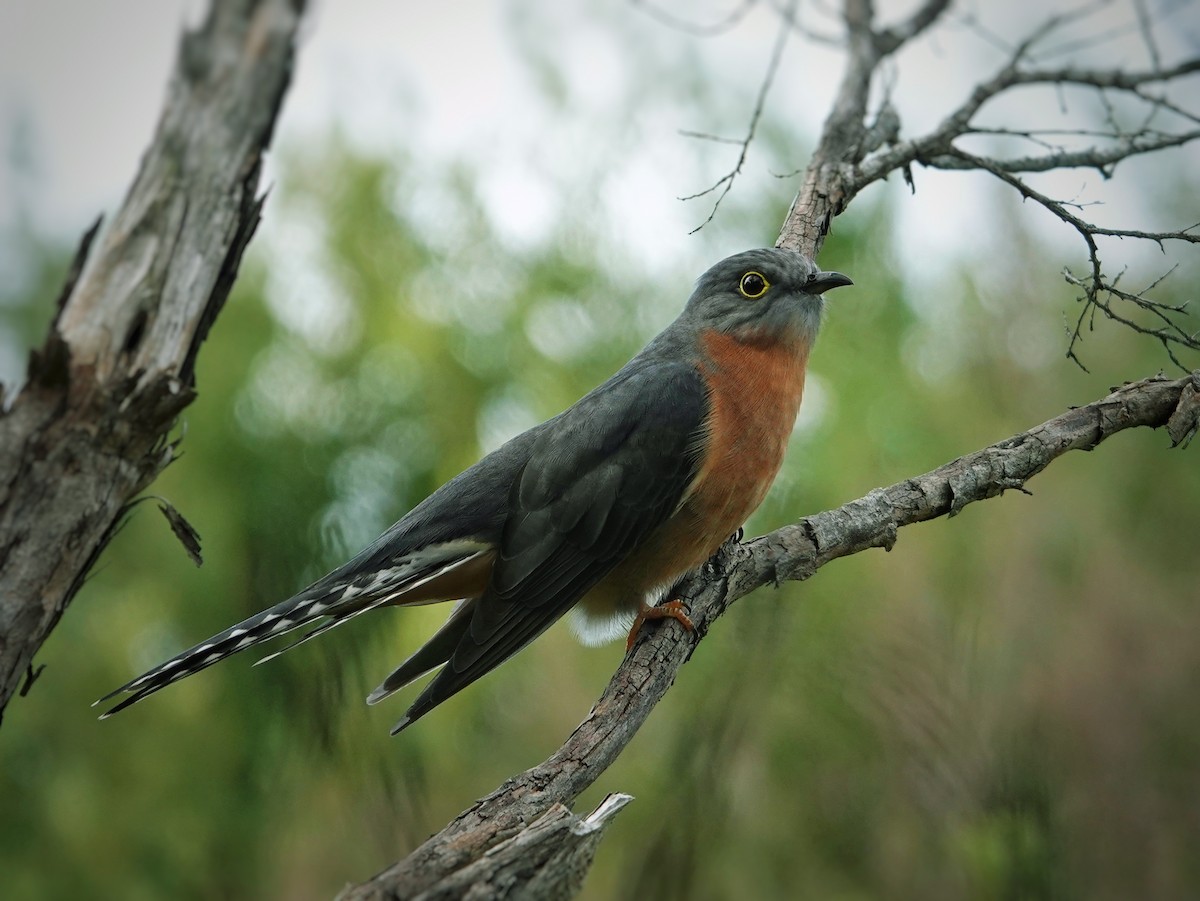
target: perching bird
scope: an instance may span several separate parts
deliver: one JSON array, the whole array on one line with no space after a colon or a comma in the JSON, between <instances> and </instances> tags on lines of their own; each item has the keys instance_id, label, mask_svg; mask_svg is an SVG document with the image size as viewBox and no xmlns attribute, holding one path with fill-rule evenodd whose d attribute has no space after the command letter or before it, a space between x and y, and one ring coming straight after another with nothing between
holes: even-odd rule
<instances>
[{"instance_id":1,"label":"perching bird","mask_svg":"<svg viewBox=\"0 0 1200 901\"><path fill-rule=\"evenodd\" d=\"M684 575L706 561L761 503L778 470L801 402L808 357L820 326L826 290L853 283L839 272L824 272L800 253L759 248L724 259L702 275L682 314L612 377L559 415L517 436L435 491L357 556L294 596L169 659L103 698L128 693L105 717L238 651L307 625L316 625L296 645L367 611L384 606L459 600L444 626L367 697L373 705L436 667L440 669L393 730L398 732L517 652L573 607L578 612L577 629L584 641L614 637L635 620L630 642L644 618L670 617L692 627L679 600L656 606Z\"/></svg>"}]
</instances>

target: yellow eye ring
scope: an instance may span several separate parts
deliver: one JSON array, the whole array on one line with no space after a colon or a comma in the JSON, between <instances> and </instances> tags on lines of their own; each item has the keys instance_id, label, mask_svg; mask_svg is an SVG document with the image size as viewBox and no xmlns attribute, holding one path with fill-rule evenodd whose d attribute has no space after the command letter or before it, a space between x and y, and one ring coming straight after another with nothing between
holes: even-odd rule
<instances>
[{"instance_id":1,"label":"yellow eye ring","mask_svg":"<svg viewBox=\"0 0 1200 901\"><path fill-rule=\"evenodd\" d=\"M749 271L742 276L739 283L739 292L748 299L757 299L762 297L770 287L770 283L763 274L757 271Z\"/></svg>"}]
</instances>

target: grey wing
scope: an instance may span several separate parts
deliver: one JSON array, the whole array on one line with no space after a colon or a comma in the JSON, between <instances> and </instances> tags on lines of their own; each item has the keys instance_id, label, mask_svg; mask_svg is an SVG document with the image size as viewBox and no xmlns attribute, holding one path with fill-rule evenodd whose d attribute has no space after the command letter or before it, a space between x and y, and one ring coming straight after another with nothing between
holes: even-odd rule
<instances>
[{"instance_id":1,"label":"grey wing","mask_svg":"<svg viewBox=\"0 0 1200 901\"><path fill-rule=\"evenodd\" d=\"M705 383L695 368L681 364L653 363L588 395L538 437L527 462L513 483L490 586L474 605L468 622L460 620L458 642L448 661L393 731L399 731L521 649L560 617L672 514L695 475L709 407Z\"/></svg>"},{"instance_id":2,"label":"grey wing","mask_svg":"<svg viewBox=\"0 0 1200 901\"><path fill-rule=\"evenodd\" d=\"M166 686L198 672L235 653L305 627L313 627L300 640L267 657L262 662L384 604L415 603L451 599L461 595L439 593L447 579L460 586L463 571L489 559L506 515L506 493L544 424L517 437L438 489L362 552L298 594L219 633L155 667L105 696L98 703L122 693L130 695L104 714L105 718L135 703ZM442 647L444 655L423 669L445 662L452 647L444 636L414 662L423 664Z\"/></svg>"}]
</instances>

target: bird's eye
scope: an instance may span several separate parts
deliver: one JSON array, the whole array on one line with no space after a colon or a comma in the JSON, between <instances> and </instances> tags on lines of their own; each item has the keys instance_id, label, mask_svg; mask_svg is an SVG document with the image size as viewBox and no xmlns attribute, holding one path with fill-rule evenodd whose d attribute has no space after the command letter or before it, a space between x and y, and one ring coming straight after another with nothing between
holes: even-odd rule
<instances>
[{"instance_id":1,"label":"bird's eye","mask_svg":"<svg viewBox=\"0 0 1200 901\"><path fill-rule=\"evenodd\" d=\"M750 271L743 275L739 284L739 290L742 295L750 299L756 299L762 297L770 287L770 284L762 274L756 271Z\"/></svg>"}]
</instances>

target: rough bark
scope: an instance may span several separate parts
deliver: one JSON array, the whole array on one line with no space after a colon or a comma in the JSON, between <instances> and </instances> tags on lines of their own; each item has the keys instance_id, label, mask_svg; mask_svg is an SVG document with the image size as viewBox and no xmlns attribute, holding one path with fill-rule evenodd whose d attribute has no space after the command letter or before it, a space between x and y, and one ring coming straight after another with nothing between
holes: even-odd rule
<instances>
[{"instance_id":1,"label":"rough bark","mask_svg":"<svg viewBox=\"0 0 1200 901\"><path fill-rule=\"evenodd\" d=\"M573 897L581 888L604 830L612 817L632 799L628 794L610 794L588 817L579 817L561 804L552 805L548 811L528 826L512 830L511 836L500 842L484 856L460 869L451 869L446 875L413 897L413 901L456 901L462 899L523 898L528 899Z\"/></svg>"},{"instance_id":2,"label":"rough bark","mask_svg":"<svg viewBox=\"0 0 1200 901\"><path fill-rule=\"evenodd\" d=\"M409 855L365 883L342 892L338 901L378 901L419 896L463 868L485 869L490 850L527 827L555 805L570 805L617 757L673 683L679 668L689 659L716 619L733 603L758 588L788 580L805 580L831 560L872 548L892 549L902 526L956 514L969 504L1023 488L1024 484L1069 450L1090 450L1118 432L1134 427L1167 428L1174 445L1184 444L1200 427L1200 372L1177 380L1153 377L1118 389L1103 399L1066 412L1030 430L834 509L811 516L747 543L729 542L707 566L684 583L678 594L686 600L696 629L691 634L671 625L643 632L590 713L559 750L544 762L512 778L477 802ZM564 898L564 894L524 894L526 898Z\"/></svg>"},{"instance_id":3,"label":"rough bark","mask_svg":"<svg viewBox=\"0 0 1200 901\"><path fill-rule=\"evenodd\" d=\"M934 24L949 6L949 0L928 0L906 20L890 29L874 30L874 9L870 0L846 0L843 10L846 33L847 60L833 106L822 127L820 138L804 174L804 180L785 218L776 244L816 258L829 231L833 218L843 212L851 200L867 184L854 181L859 165L867 154L894 140L900 124L889 104L882 105L872 124L868 124L870 86L881 61ZM878 176L886 177L888 169Z\"/></svg>"},{"instance_id":4,"label":"rough bark","mask_svg":"<svg viewBox=\"0 0 1200 901\"><path fill-rule=\"evenodd\" d=\"M260 169L291 74L302 0L215 0L204 24L183 37L156 133L125 200L107 228L93 227L83 240L44 345L30 357L26 383L0 412L0 716L25 675L32 675L31 662L119 524L130 501L172 461L176 447L168 435L179 413L194 397L196 353L229 293L245 248L259 220L261 200L257 195Z\"/></svg>"}]
</instances>

